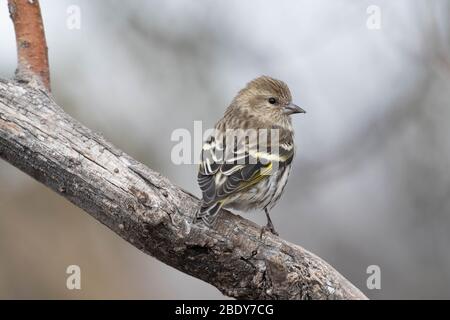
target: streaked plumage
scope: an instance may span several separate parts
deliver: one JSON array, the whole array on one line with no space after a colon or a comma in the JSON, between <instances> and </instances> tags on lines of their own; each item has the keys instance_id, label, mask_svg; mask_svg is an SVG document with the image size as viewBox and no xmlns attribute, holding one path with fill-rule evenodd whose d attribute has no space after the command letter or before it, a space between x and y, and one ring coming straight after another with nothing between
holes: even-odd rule
<instances>
[{"instance_id":1,"label":"streaked plumage","mask_svg":"<svg viewBox=\"0 0 450 320\"><path fill-rule=\"evenodd\" d=\"M214 223L221 207L245 211L253 209L264 209L268 219L267 228L275 234L268 212L276 203L281 196L288 179L294 154L293 132L290 114L304 112L302 109L292 104L291 92L284 82L264 76L251 81L233 100L222 119L217 122L214 135L209 138L203 146L198 175L198 182L203 194L202 204L197 216L210 225Z\"/></svg>"}]
</instances>

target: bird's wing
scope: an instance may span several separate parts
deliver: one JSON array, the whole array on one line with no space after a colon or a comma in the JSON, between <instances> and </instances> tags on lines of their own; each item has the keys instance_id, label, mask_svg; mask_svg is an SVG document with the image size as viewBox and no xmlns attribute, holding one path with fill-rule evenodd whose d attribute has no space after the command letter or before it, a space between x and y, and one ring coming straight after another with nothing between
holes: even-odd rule
<instances>
[{"instance_id":1,"label":"bird's wing","mask_svg":"<svg viewBox=\"0 0 450 320\"><path fill-rule=\"evenodd\" d=\"M270 175L275 168L275 165L283 166L288 164L292 161L294 154L294 147L292 143L282 144L276 150L266 147L267 151L259 151L256 147L251 145L247 148L234 148L234 150L229 150L224 146L218 143L212 136L203 146L198 174L198 182L203 194L203 202L198 217L210 216L214 216L229 196L249 188Z\"/></svg>"}]
</instances>

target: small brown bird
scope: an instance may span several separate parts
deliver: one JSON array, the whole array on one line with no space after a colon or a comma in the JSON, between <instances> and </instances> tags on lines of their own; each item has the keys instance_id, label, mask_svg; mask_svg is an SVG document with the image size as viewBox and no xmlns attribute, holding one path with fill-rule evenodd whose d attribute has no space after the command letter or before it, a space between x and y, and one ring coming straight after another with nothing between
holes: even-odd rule
<instances>
[{"instance_id":1,"label":"small brown bird","mask_svg":"<svg viewBox=\"0 0 450 320\"><path fill-rule=\"evenodd\" d=\"M279 199L287 182L294 154L293 129L290 115L298 113L306 113L303 109L292 103L291 93L288 87L284 82L265 76L261 76L248 83L246 87L239 92L226 111L222 119L217 122L214 133L203 146L198 175L198 182L203 194L201 206L196 216L210 226L214 223L221 208L230 208L245 211L253 209L264 209L267 217L267 225L262 229L277 234L270 217L269 211Z\"/></svg>"}]
</instances>

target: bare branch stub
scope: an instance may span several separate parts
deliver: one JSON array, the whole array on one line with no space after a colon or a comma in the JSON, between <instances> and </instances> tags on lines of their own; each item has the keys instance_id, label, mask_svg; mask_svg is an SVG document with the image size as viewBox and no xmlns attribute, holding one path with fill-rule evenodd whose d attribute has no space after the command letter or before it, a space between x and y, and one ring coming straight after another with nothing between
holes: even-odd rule
<instances>
[{"instance_id":1,"label":"bare branch stub","mask_svg":"<svg viewBox=\"0 0 450 320\"><path fill-rule=\"evenodd\" d=\"M48 52L42 18L38 0L8 0L8 6L11 18L13 22L15 30L18 59L18 64L16 72L16 76L17 80L31 84L35 83L44 87L48 91L50 91L50 77L48 57Z\"/></svg>"}]
</instances>

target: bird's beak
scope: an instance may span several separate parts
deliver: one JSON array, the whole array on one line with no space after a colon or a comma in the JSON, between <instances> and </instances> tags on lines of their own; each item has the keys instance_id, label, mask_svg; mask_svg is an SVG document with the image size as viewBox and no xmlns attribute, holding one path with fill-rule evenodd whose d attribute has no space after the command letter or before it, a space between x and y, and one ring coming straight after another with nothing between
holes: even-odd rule
<instances>
[{"instance_id":1,"label":"bird's beak","mask_svg":"<svg viewBox=\"0 0 450 320\"><path fill-rule=\"evenodd\" d=\"M289 103L284 109L284 113L288 115L299 113L306 113L306 111L298 106L292 103Z\"/></svg>"}]
</instances>

